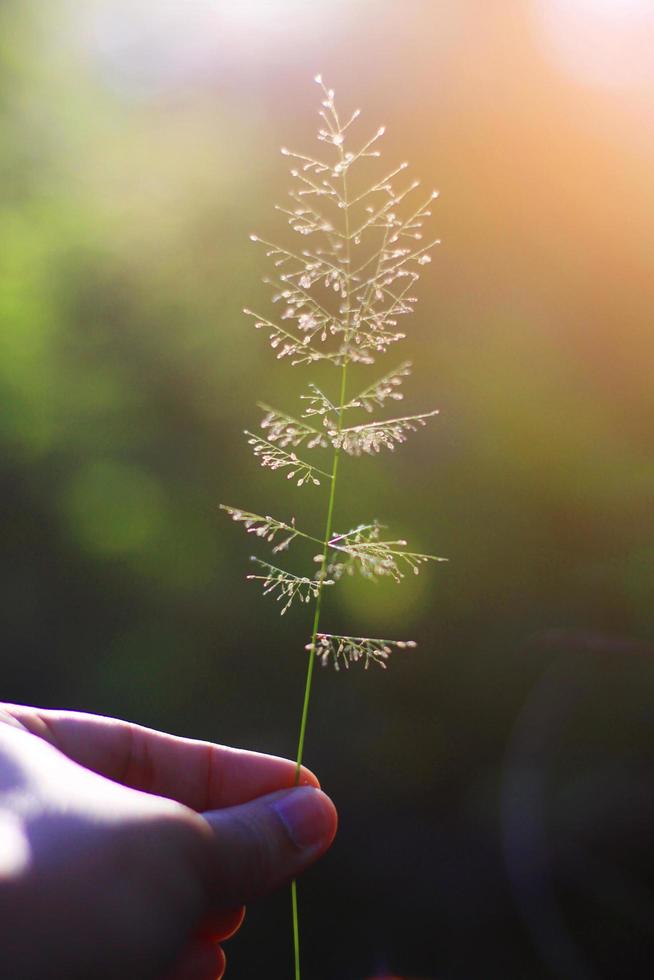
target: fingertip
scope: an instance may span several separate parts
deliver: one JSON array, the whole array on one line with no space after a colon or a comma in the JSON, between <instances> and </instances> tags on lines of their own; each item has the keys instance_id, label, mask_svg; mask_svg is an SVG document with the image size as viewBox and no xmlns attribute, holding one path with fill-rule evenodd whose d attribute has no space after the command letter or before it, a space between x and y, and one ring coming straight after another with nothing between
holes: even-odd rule
<instances>
[{"instance_id":1,"label":"fingertip","mask_svg":"<svg viewBox=\"0 0 654 980\"><path fill-rule=\"evenodd\" d=\"M206 940L197 940L189 945L171 973L167 975L166 980L220 980L224 975L226 964L226 958L221 946Z\"/></svg>"},{"instance_id":2,"label":"fingertip","mask_svg":"<svg viewBox=\"0 0 654 980\"><path fill-rule=\"evenodd\" d=\"M328 812L330 821L331 821L328 839L328 846L330 846L335 838L338 830L339 820L337 808L331 798L322 792L322 795L326 801L325 805Z\"/></svg>"},{"instance_id":3,"label":"fingertip","mask_svg":"<svg viewBox=\"0 0 654 980\"><path fill-rule=\"evenodd\" d=\"M335 836L338 823L337 811L331 799L322 791L311 786L304 786L281 792L272 796L269 804L280 820L294 845L301 851L311 851L317 856L327 850Z\"/></svg>"},{"instance_id":4,"label":"fingertip","mask_svg":"<svg viewBox=\"0 0 654 980\"><path fill-rule=\"evenodd\" d=\"M321 789L321 785L318 779L314 773L303 765L300 769L297 785L302 786L310 786L317 789Z\"/></svg>"},{"instance_id":5,"label":"fingertip","mask_svg":"<svg viewBox=\"0 0 654 980\"><path fill-rule=\"evenodd\" d=\"M244 905L230 910L217 912L207 917L203 922L198 932L198 937L203 940L224 941L232 937L241 927L245 918L246 910Z\"/></svg>"},{"instance_id":6,"label":"fingertip","mask_svg":"<svg viewBox=\"0 0 654 980\"><path fill-rule=\"evenodd\" d=\"M236 807L206 812L202 816L213 832L214 858L207 867L211 873L207 882L212 901L218 908L233 909L267 893L296 877L317 860L330 846L336 833L338 819L334 803L320 790L308 784L280 790Z\"/></svg>"},{"instance_id":7,"label":"fingertip","mask_svg":"<svg viewBox=\"0 0 654 980\"><path fill-rule=\"evenodd\" d=\"M337 808L331 798L320 790L320 794L325 813L326 832L325 837L325 850L331 846L337 834L339 821Z\"/></svg>"}]
</instances>

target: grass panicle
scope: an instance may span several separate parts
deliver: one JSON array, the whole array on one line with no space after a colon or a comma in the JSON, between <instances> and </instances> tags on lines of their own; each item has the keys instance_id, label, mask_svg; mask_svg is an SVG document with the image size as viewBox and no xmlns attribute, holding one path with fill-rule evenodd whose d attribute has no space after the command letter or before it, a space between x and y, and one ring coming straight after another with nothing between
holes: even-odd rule
<instances>
[{"instance_id":1,"label":"grass panicle","mask_svg":"<svg viewBox=\"0 0 654 980\"><path fill-rule=\"evenodd\" d=\"M400 319L413 313L417 300L413 291L439 240L424 238L423 227L438 192L420 193L420 181L406 178L407 162L379 171L383 125L366 137L357 136L358 108L345 119L337 110L334 94L318 74L315 80L321 91L318 155L298 153L284 147L281 152L291 163L292 186L288 205L276 207L300 241L297 246L272 242L252 233L251 241L263 249L272 269L263 281L270 290L272 315L243 310L266 335L276 357L300 368L326 364L335 370L333 390L324 390L312 380L304 382L296 409L289 413L259 402L261 435L246 430L247 441L260 465L283 474L298 487L327 488L323 531L312 534L289 522L222 504L224 511L247 531L272 546L273 555L285 552L296 539L304 539L319 547L312 567L303 576L254 557L259 572L246 576L279 601L282 615L294 605L313 604L312 625L307 650L306 676L296 755L296 784L303 758L314 663L332 664L336 670L358 664L386 668L391 653L415 648L414 641L340 635L320 632L324 589L337 585L344 575L360 574L368 579L389 578L399 583L408 571L418 574L422 565L446 559L408 550L407 541L381 538L383 527L375 520L338 535L333 529L340 454L356 457L394 449L436 416L437 410L370 420L370 415L404 398L403 387L413 368L409 360L400 363L348 397L348 369L365 370L405 338ZM301 976L297 887L291 884L295 980ZM369 418L357 422L357 412Z\"/></svg>"}]
</instances>

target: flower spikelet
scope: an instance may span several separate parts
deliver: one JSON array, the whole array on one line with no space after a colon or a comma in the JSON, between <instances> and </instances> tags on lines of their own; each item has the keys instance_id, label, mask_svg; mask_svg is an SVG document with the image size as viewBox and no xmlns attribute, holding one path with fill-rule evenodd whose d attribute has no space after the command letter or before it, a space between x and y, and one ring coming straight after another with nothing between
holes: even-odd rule
<instances>
[{"instance_id":1,"label":"flower spikelet","mask_svg":"<svg viewBox=\"0 0 654 980\"><path fill-rule=\"evenodd\" d=\"M242 523L248 533L252 533L270 543L274 541L277 535L283 531L290 533L272 549L273 553L277 553L288 548L289 544L301 533L296 529L294 518L290 524L271 517L259 515L226 505L220 505L221 509L225 510L235 522Z\"/></svg>"},{"instance_id":2,"label":"flower spikelet","mask_svg":"<svg viewBox=\"0 0 654 980\"><path fill-rule=\"evenodd\" d=\"M412 640L407 641L356 637L318 633L315 645L310 643L306 648L309 652L314 652L320 658L322 666L326 666L331 660L335 669L339 671L341 666L349 668L350 664L363 661L365 670L374 663L386 670L386 662L394 649L411 649L416 647L416 643Z\"/></svg>"},{"instance_id":3,"label":"flower spikelet","mask_svg":"<svg viewBox=\"0 0 654 980\"><path fill-rule=\"evenodd\" d=\"M394 450L397 445L405 442L407 432L415 431L420 427L426 425L426 419L438 414L438 409L431 412L383 421L374 422L351 427L339 429L333 426L326 420L328 434L333 445L337 448L342 449L350 455L359 456L365 453L370 454L379 453L383 447Z\"/></svg>"},{"instance_id":4,"label":"flower spikelet","mask_svg":"<svg viewBox=\"0 0 654 980\"><path fill-rule=\"evenodd\" d=\"M326 432L317 430L307 423L275 409L263 403L259 403L259 407L266 413L261 422L261 428L266 431L270 443L278 443L281 448L291 447L296 448L304 443L309 450L318 447L326 448L330 443Z\"/></svg>"},{"instance_id":5,"label":"flower spikelet","mask_svg":"<svg viewBox=\"0 0 654 980\"><path fill-rule=\"evenodd\" d=\"M254 455L258 458L262 466L267 467L273 470L284 469L289 469L286 475L288 479L297 478L297 486L302 486L308 483L318 486L320 482L320 476L331 480L331 475L307 462L300 460L294 452L287 452L258 436L245 430L245 433L248 437L248 444L252 446Z\"/></svg>"},{"instance_id":6,"label":"flower spikelet","mask_svg":"<svg viewBox=\"0 0 654 980\"><path fill-rule=\"evenodd\" d=\"M321 582L307 577L298 576L278 568L253 556L251 560L257 563L261 568L265 570L265 574L251 574L247 576L248 580L257 580L263 582L263 595L276 594L277 600L285 602L280 612L283 616L296 598L301 602L309 603L312 598L317 598L321 587L333 585L333 581L326 579Z\"/></svg>"},{"instance_id":7,"label":"flower spikelet","mask_svg":"<svg viewBox=\"0 0 654 980\"><path fill-rule=\"evenodd\" d=\"M415 574L419 573L421 565L431 561L447 561L438 556L407 551L407 542L402 539L391 541L380 540L381 525L376 522L368 525L361 525L346 534L334 536L328 544L335 554L328 566L329 573L335 579L341 578L344 573L353 574L356 567L364 577L371 579L382 576L389 576L398 582L403 578L406 571L410 569Z\"/></svg>"}]
</instances>

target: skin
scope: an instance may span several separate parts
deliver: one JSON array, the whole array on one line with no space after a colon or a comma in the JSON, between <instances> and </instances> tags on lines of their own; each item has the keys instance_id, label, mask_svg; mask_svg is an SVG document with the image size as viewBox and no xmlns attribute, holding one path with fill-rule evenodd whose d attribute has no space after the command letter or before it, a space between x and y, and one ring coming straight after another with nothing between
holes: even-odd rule
<instances>
[{"instance_id":1,"label":"skin","mask_svg":"<svg viewBox=\"0 0 654 980\"><path fill-rule=\"evenodd\" d=\"M299 787L294 787L295 766L291 761L169 735L117 720L85 714L0 704L0 975L25 980L105 980L128 977L132 980L210 980L224 976L225 957L220 944L242 925L245 905L299 875L329 847L336 833L337 813L313 774L303 768Z\"/></svg>"}]
</instances>

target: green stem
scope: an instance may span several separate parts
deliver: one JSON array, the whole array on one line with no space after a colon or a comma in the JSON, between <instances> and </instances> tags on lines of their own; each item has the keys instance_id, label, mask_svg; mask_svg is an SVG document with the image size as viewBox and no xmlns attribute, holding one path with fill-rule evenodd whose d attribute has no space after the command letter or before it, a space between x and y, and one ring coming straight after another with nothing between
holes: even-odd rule
<instances>
[{"instance_id":1,"label":"green stem","mask_svg":"<svg viewBox=\"0 0 654 980\"><path fill-rule=\"evenodd\" d=\"M312 636L309 651L303 704L297 750L295 776L295 786L299 783L304 747L313 674L315 659L315 647L319 627L323 589L321 584L316 600L312 630ZM320 576L321 583L325 580L332 526L340 449L338 447L333 454L332 475L326 522ZM293 879L291 887L295 980L301 980L300 967L298 903L297 898L297 882ZM343 365L341 375L341 385L338 422L338 433L341 430L345 400L347 365L347 360Z\"/></svg>"},{"instance_id":2,"label":"green stem","mask_svg":"<svg viewBox=\"0 0 654 980\"><path fill-rule=\"evenodd\" d=\"M322 602L323 589L321 584L316 601L312 630L311 647L309 654L304 696L299 735L296 760L295 785L299 783L300 770L302 762L315 655L314 651L319 625ZM323 544L323 551L320 572L320 581L323 582L325 577L329 550L329 544L332 534L332 526L340 448L337 448L334 453L332 467L330 492ZM343 409L345 402L345 391L347 371L347 361L343 366L341 374L341 388L337 431L340 433L342 427Z\"/></svg>"},{"instance_id":3,"label":"green stem","mask_svg":"<svg viewBox=\"0 0 654 980\"><path fill-rule=\"evenodd\" d=\"M315 648L319 627L323 589L327 566L335 500L338 468L341 450L340 446L334 450L332 466L330 491L324 535L322 559L320 571L320 586L316 600L312 630L311 643L309 647L306 680L297 751L295 774L295 785L298 785L302 763L315 658ZM293 879L291 888L295 980L301 980L300 962L297 884ZM349 340L350 313L349 279L350 263L349 218L347 203L347 175L343 172L343 198L345 202L345 229L347 245L347 262L348 276L346 326L346 339ZM348 360L346 355L342 365L338 413L337 430L339 436L343 426L343 411L346 400L346 387ZM343 149L339 146L341 162L344 158Z\"/></svg>"}]
</instances>

